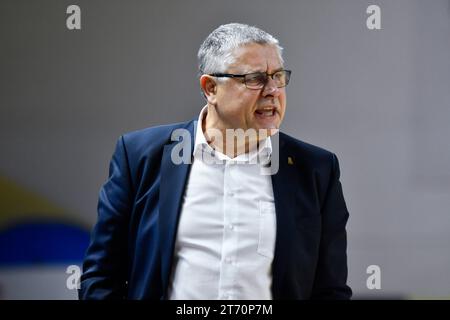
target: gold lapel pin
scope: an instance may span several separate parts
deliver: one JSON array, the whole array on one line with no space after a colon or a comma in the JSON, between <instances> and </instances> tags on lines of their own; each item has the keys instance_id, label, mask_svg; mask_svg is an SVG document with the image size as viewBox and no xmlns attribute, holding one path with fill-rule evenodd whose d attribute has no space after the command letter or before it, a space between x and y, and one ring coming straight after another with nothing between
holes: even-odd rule
<instances>
[{"instance_id":1,"label":"gold lapel pin","mask_svg":"<svg viewBox=\"0 0 450 320\"><path fill-rule=\"evenodd\" d=\"M293 158L292 157L288 157L288 163L289 165L293 165L294 163Z\"/></svg>"}]
</instances>

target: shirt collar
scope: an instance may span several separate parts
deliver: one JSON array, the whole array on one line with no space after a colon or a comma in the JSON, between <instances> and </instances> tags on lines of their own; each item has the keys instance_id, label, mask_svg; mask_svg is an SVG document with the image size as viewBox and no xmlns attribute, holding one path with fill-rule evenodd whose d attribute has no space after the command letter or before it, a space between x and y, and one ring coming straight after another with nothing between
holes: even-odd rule
<instances>
[{"instance_id":1,"label":"shirt collar","mask_svg":"<svg viewBox=\"0 0 450 320\"><path fill-rule=\"evenodd\" d=\"M271 157L272 151L272 145L270 137L266 138L260 142L258 150L253 150L248 153L241 154L234 158L231 158L224 154L220 152L213 149L208 143L205 137L203 132L202 125L203 120L207 113L207 107L209 106L205 105L200 112L196 128L194 149L193 153L193 157L197 159L202 159L202 155L207 151L210 155L210 156L222 162L240 163L244 163L248 162L253 163L257 163L255 157L259 157L259 163L265 164L269 162Z\"/></svg>"}]
</instances>

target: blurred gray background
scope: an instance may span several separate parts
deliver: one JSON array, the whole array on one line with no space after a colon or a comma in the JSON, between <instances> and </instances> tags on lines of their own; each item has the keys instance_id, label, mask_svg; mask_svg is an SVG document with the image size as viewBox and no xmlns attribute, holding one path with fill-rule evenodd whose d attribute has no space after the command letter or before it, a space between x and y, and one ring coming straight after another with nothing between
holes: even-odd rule
<instances>
[{"instance_id":1,"label":"blurred gray background","mask_svg":"<svg viewBox=\"0 0 450 320\"><path fill-rule=\"evenodd\" d=\"M79 221L89 229L95 221L98 191L107 177L108 166L116 140L122 133L154 125L187 120L197 116L204 102L199 92L196 64L196 53L203 39L221 23L240 22L258 26L277 37L284 48L285 66L294 71L288 90L288 110L281 130L302 140L329 149L338 155L341 166L341 179L350 215L348 229L349 283L357 298L450 298L450 0L393 0L225 1L60 1L2 0L0 4L0 175L37 194L65 210L68 218ZM17 284L20 277L9 269L0 273L0 286L5 287L3 298L69 298L77 296L72 292L54 296L54 292L64 287L64 268L51 282L44 276L45 285L38 290L26 283ZM67 30L66 25L66 9L72 3L81 7L81 30ZM381 30L368 30L366 9L371 3L381 7ZM366 286L368 265L378 265L381 269L381 290L369 290ZM41 271L30 272L29 279L43 277Z\"/></svg>"}]
</instances>

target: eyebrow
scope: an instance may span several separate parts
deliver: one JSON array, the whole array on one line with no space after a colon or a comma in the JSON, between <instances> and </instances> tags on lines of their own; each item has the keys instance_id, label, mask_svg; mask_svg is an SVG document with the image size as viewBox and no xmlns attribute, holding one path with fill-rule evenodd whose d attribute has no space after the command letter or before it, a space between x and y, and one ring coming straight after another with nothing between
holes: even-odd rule
<instances>
[{"instance_id":1,"label":"eyebrow","mask_svg":"<svg viewBox=\"0 0 450 320\"><path fill-rule=\"evenodd\" d=\"M263 71L257 70L259 71L251 71L245 72L242 74L257 73L267 73L267 71ZM274 70L272 73L274 73L284 70L284 67L280 67L280 68Z\"/></svg>"}]
</instances>

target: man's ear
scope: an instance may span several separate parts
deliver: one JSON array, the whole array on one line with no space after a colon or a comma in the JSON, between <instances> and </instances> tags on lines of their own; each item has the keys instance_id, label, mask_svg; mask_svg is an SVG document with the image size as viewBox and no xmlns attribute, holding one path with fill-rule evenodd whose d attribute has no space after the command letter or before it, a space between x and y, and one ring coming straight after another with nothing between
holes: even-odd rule
<instances>
[{"instance_id":1,"label":"man's ear","mask_svg":"<svg viewBox=\"0 0 450 320\"><path fill-rule=\"evenodd\" d=\"M212 76L206 75L205 74L200 77L200 85L204 95L208 102L209 103L213 105L216 103L217 86L217 82L216 81Z\"/></svg>"}]
</instances>

